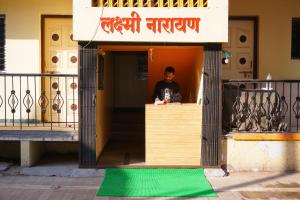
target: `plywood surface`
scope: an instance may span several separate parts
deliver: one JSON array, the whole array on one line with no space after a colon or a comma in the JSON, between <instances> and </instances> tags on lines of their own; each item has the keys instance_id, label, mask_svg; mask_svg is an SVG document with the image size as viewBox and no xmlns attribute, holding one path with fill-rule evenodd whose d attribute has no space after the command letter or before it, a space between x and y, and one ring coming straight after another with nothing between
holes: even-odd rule
<instances>
[{"instance_id":1,"label":"plywood surface","mask_svg":"<svg viewBox=\"0 0 300 200\"><path fill-rule=\"evenodd\" d=\"M194 104L161 105L159 106L148 104L146 107L146 165L200 165L201 145L201 114L202 116L201 106Z\"/></svg>"}]
</instances>

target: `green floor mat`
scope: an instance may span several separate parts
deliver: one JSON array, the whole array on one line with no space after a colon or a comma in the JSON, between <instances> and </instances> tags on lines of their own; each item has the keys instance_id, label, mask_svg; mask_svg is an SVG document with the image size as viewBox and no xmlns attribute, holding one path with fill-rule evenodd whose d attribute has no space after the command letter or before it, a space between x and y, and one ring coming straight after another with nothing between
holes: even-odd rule
<instances>
[{"instance_id":1,"label":"green floor mat","mask_svg":"<svg viewBox=\"0 0 300 200\"><path fill-rule=\"evenodd\" d=\"M105 170L105 177L99 189L96 194L96 196L109 196L132 197L217 197L217 195L212 188L208 181L207 181L202 168L190 169L128 169L110 168Z\"/></svg>"}]
</instances>

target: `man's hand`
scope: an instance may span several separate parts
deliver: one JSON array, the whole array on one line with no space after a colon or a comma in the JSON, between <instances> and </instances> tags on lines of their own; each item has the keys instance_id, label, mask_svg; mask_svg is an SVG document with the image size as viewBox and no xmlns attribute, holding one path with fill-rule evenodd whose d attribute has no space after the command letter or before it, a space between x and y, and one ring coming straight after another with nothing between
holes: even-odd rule
<instances>
[{"instance_id":1,"label":"man's hand","mask_svg":"<svg viewBox=\"0 0 300 200\"><path fill-rule=\"evenodd\" d=\"M172 101L169 99L165 99L164 101L165 105L166 103L170 103Z\"/></svg>"}]
</instances>

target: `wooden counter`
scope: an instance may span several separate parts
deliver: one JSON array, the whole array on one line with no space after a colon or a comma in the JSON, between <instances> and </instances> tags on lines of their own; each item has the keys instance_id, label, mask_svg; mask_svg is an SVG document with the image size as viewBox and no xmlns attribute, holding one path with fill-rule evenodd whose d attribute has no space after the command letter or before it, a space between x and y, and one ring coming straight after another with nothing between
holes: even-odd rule
<instances>
[{"instance_id":1,"label":"wooden counter","mask_svg":"<svg viewBox=\"0 0 300 200\"><path fill-rule=\"evenodd\" d=\"M200 166L201 150L202 111L201 106L196 104L180 104L160 105L156 106L152 104L147 104L145 113L146 123L146 165L163 165L170 166L174 165L189 166Z\"/></svg>"}]
</instances>

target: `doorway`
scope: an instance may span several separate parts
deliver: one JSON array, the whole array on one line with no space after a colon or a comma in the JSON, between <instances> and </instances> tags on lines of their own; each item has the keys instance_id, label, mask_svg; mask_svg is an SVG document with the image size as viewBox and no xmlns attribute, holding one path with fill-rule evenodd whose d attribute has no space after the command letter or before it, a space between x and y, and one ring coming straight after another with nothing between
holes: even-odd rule
<instances>
[{"instance_id":1,"label":"doorway","mask_svg":"<svg viewBox=\"0 0 300 200\"><path fill-rule=\"evenodd\" d=\"M237 79L255 79L257 76L257 17L230 17L229 24L228 33L229 31L228 43L223 43L222 48L224 53L229 58L226 62L223 57L222 64L222 80Z\"/></svg>"},{"instance_id":2,"label":"doorway","mask_svg":"<svg viewBox=\"0 0 300 200\"><path fill-rule=\"evenodd\" d=\"M45 109L42 113L42 121L45 122L57 122L58 126L65 121L68 127L74 127L73 122L78 121L78 85L77 80L72 77L63 78L54 75L57 74L78 74L78 44L73 39L72 16L68 15L64 16L56 15L42 15L42 70L41 68L42 73L51 74L53 75L49 77L43 77L41 80L41 96L48 99L48 103L43 101L42 105Z\"/></svg>"},{"instance_id":3,"label":"doorway","mask_svg":"<svg viewBox=\"0 0 300 200\"><path fill-rule=\"evenodd\" d=\"M111 113L103 117L111 119L105 121L107 127L105 131L109 131L109 135L106 143L102 151L99 156L98 162L98 166L102 167L131 166L139 166L144 165L145 159L145 107L147 96L147 77L148 57L147 52L141 51L134 51L130 52L126 51L109 51L111 52L106 52L103 60L104 66L100 64L99 75L104 74L104 77L99 78L100 83L104 79L104 83L101 84L106 95L110 95L110 100L112 104L101 111L109 112ZM103 103L107 104L104 96L99 96L99 98L104 100ZM101 113L96 112L100 118L101 117ZM112 82L105 79L112 78ZM109 86L105 84L111 84Z\"/></svg>"},{"instance_id":4,"label":"doorway","mask_svg":"<svg viewBox=\"0 0 300 200\"><path fill-rule=\"evenodd\" d=\"M156 82L164 79L164 71L167 66L171 65L176 69L176 73L175 81L179 83L182 96L182 104L198 105L197 101L201 95L200 81L203 62L203 47L199 46L134 46L102 45L98 47L98 63L96 73L97 84L96 107L96 152L97 164L99 168L110 167L139 167L150 166L146 162L147 155L153 154L158 149L165 148L164 152L159 155L167 158L164 163L158 161L161 159L151 162L151 166L161 165L168 166L183 165L182 160L188 159L192 151L196 155L192 158L197 161L197 166L200 165L200 156L201 151L200 146L201 140L193 140L192 144L184 142L175 143L173 139L167 146L160 142L161 139L151 141L151 145L148 145L145 124L146 115L145 110L146 104L153 104L152 94ZM197 122L199 129L196 134L199 139L201 134L200 125L201 121L197 117ZM149 128L148 134L153 134ZM166 131L169 135L174 132ZM179 151L174 154L174 149ZM160 137L168 137L161 135Z\"/></svg>"}]
</instances>

